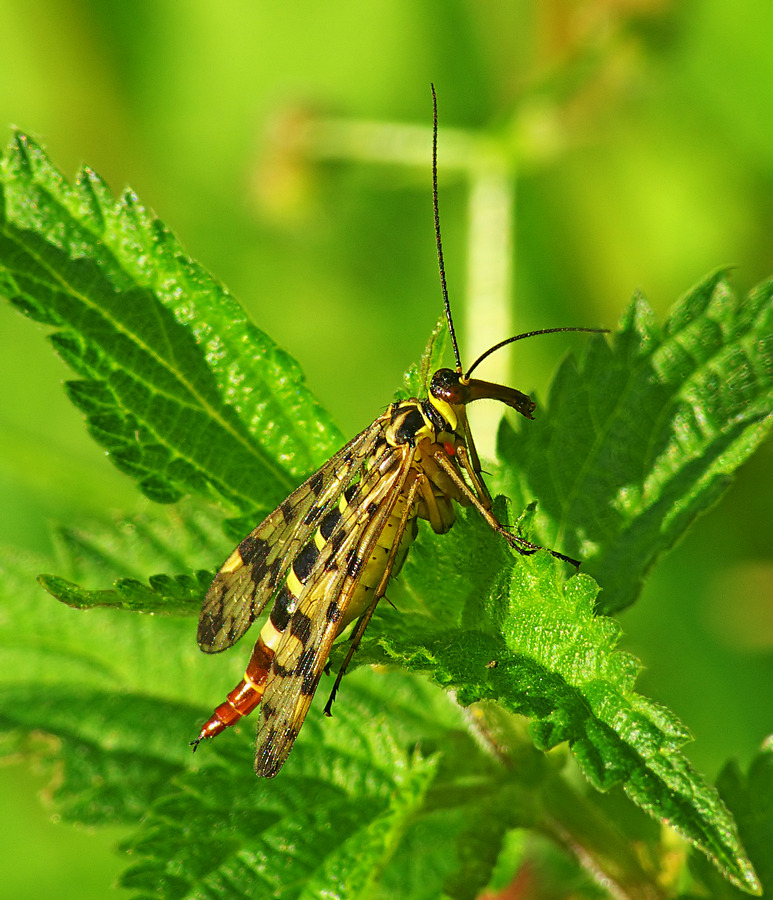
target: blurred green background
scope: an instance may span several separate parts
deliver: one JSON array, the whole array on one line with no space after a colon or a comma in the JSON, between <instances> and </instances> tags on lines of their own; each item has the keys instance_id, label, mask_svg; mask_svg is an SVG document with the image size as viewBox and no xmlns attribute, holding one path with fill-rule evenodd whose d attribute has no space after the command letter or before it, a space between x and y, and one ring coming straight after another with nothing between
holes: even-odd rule
<instances>
[{"instance_id":1,"label":"blurred green background","mask_svg":"<svg viewBox=\"0 0 773 900\"><path fill-rule=\"evenodd\" d=\"M570 324L613 326L635 288L642 289L659 314L703 275L719 265L733 264L739 293L773 273L773 7L771 0L588 0L535 2L435 0L273 4L243 0L135 0L131 3L79 0L0 0L0 121L37 135L68 178L86 161L119 192L127 184L175 231L191 254L227 284L259 324L302 363L310 385L349 434L362 427L386 404L405 367L416 359L440 310L429 187L430 80L438 87L441 129L459 129L512 146L516 193L513 312L517 330ZM670 706L696 733L687 754L712 779L728 756L747 761L773 725L773 572L771 524L773 454L769 445L745 468L727 497L656 570L638 606L622 615L627 647L645 661L640 690ZM107 510L133 511L139 499L130 481L113 469L87 435L60 387L68 373L49 348L41 329L3 305L0 309L2 402L0 406L0 540L21 550L51 551L48 522L102 516ZM107 897L125 862L109 850L121 834L88 834L52 821L36 796L45 783L23 765L0 772L0 859L4 898ZM411 124L428 130L422 166L379 165L345 160L312 163L281 152L283 135L312 116ZM440 187L450 292L461 303L465 273L466 184L451 176ZM543 396L564 344L519 344L514 384Z\"/></svg>"}]
</instances>

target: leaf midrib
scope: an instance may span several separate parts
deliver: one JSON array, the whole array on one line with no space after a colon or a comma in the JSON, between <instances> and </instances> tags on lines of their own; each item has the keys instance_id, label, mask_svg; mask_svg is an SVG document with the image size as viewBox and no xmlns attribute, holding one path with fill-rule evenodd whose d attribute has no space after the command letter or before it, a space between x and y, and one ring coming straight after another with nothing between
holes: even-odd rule
<instances>
[{"instance_id":1,"label":"leaf midrib","mask_svg":"<svg viewBox=\"0 0 773 900\"><path fill-rule=\"evenodd\" d=\"M252 442L248 440L200 394L191 382L136 334L79 290L45 261L40 254L26 244L15 234L3 228L3 233L23 251L34 258L40 267L51 276L53 284L99 314L119 332L146 353L179 382L199 403L199 407L178 397L174 397L138 376L138 380L159 396L166 397L185 408L205 413L218 424L270 472L281 486L288 492L296 485L283 469L277 468L273 459L260 451ZM196 468L200 469L200 464L188 458L177 448L170 445L148 422L144 421L145 426L167 448L186 459ZM29 280L35 280L47 287L51 287L28 273L21 272ZM101 346L99 350L117 364L111 353ZM250 504L254 503L254 498L242 495Z\"/></svg>"}]
</instances>

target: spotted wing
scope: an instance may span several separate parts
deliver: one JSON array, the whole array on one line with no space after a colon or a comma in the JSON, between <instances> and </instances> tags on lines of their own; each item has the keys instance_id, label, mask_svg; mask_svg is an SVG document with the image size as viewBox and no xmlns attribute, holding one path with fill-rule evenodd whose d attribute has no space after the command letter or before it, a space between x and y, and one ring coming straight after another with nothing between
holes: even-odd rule
<instances>
[{"instance_id":1,"label":"spotted wing","mask_svg":"<svg viewBox=\"0 0 773 900\"><path fill-rule=\"evenodd\" d=\"M278 644L261 706L256 748L255 768L258 775L272 778L285 762L305 718L334 641L342 626L352 619L349 604L377 543L386 527L394 527L394 519L390 520L396 502L405 488L412 462L413 449L406 445L386 450L381 465L377 461L364 473L337 526L326 542L299 593L297 605Z\"/></svg>"},{"instance_id":2,"label":"spotted wing","mask_svg":"<svg viewBox=\"0 0 773 900\"><path fill-rule=\"evenodd\" d=\"M227 649L243 635L274 593L286 574L290 564L310 538L327 511L338 501L343 491L362 470L382 431L382 416L339 451L271 513L243 540L224 563L208 590L200 614L197 637L200 648L205 652L214 653Z\"/></svg>"}]
</instances>

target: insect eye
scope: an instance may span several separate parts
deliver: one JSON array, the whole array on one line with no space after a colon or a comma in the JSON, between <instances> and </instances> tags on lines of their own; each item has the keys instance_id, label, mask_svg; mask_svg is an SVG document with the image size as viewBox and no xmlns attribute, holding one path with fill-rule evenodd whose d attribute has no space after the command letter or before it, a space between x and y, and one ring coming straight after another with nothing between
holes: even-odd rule
<instances>
[{"instance_id":1,"label":"insect eye","mask_svg":"<svg viewBox=\"0 0 773 900\"><path fill-rule=\"evenodd\" d=\"M462 381L462 375L452 369L444 368L435 372L431 380L429 389L432 396L439 400L455 405L467 403L470 399L469 388Z\"/></svg>"}]
</instances>

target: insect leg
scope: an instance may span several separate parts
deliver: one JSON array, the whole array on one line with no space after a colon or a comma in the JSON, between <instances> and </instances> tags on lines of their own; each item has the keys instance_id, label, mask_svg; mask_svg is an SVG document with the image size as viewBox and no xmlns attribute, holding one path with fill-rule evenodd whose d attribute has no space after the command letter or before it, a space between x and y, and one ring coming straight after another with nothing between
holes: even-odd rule
<instances>
[{"instance_id":1,"label":"insect leg","mask_svg":"<svg viewBox=\"0 0 773 900\"><path fill-rule=\"evenodd\" d=\"M538 545L512 534L499 522L491 511L469 487L460 476L443 451L436 451L433 455L436 461L463 494L469 498L471 503L475 507L492 529L502 535L513 548L523 555L530 555L539 550L545 549L554 556L579 568L580 562L557 551ZM468 473L472 471L469 458L464 447L460 446L456 449L456 454Z\"/></svg>"},{"instance_id":2,"label":"insect leg","mask_svg":"<svg viewBox=\"0 0 773 900\"><path fill-rule=\"evenodd\" d=\"M482 469L465 408L463 408L464 417L462 423L463 435L465 446L461 448L463 452L460 459L472 483L473 487L482 503L490 510L492 503L492 499L481 473Z\"/></svg>"}]
</instances>

